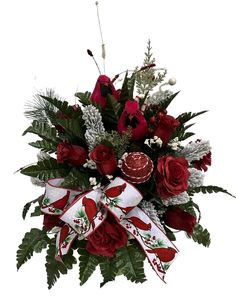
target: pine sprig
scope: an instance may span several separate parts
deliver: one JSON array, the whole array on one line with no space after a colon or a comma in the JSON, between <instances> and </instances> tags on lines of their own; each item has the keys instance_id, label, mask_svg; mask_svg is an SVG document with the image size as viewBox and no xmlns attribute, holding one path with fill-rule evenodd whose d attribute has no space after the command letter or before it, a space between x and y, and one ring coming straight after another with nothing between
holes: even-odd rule
<instances>
[{"instance_id":1,"label":"pine sprig","mask_svg":"<svg viewBox=\"0 0 236 297\"><path fill-rule=\"evenodd\" d=\"M34 252L39 252L39 242L44 242L44 245L41 246L41 250L40 251L45 247L49 241L49 239L47 235L46 236L46 232L36 228L32 228L29 233L28 231L25 235L20 246L19 247L17 251L17 269L18 269L26 262L31 258Z\"/></svg>"},{"instance_id":2,"label":"pine sprig","mask_svg":"<svg viewBox=\"0 0 236 297\"><path fill-rule=\"evenodd\" d=\"M144 70L136 73L135 77L136 77L137 92L142 95L147 93L153 90L154 87L164 80L166 74L165 70L162 75L160 72L155 75L155 69L153 68L148 68ZM155 59L153 56L152 51L151 42L149 39L147 45L147 50L145 53L145 57L143 62L143 66L146 66L151 64L155 64Z\"/></svg>"},{"instance_id":3,"label":"pine sprig","mask_svg":"<svg viewBox=\"0 0 236 297\"><path fill-rule=\"evenodd\" d=\"M41 180L45 181L49 179L50 178L62 177L66 176L69 172L69 167L63 164L58 164L56 159L55 161L54 157L49 159L45 159L41 161L38 161L36 165L31 165L22 169L21 170L20 172L25 175L38 178Z\"/></svg>"},{"instance_id":4,"label":"pine sprig","mask_svg":"<svg viewBox=\"0 0 236 297\"><path fill-rule=\"evenodd\" d=\"M62 258L63 262L60 262L55 259L56 248L55 239L51 239L50 242L49 247L47 251L46 261L45 268L46 266L47 278L48 288L51 289L53 285L54 285L61 274L67 274L68 270L73 268L73 264L78 263L73 255L73 250L71 249L67 255L62 256Z\"/></svg>"},{"instance_id":5,"label":"pine sprig","mask_svg":"<svg viewBox=\"0 0 236 297\"><path fill-rule=\"evenodd\" d=\"M77 250L80 255L79 260L79 267L80 271L79 273L80 283L81 287L89 278L92 275L96 268L99 264L101 260L101 257L96 255L90 254L90 253L86 251L86 249L81 248Z\"/></svg>"},{"instance_id":6,"label":"pine sprig","mask_svg":"<svg viewBox=\"0 0 236 297\"><path fill-rule=\"evenodd\" d=\"M116 257L115 262L116 260L116 266L118 270L122 271L122 272L126 277L129 280L136 283L140 282L141 283L145 281L146 280L143 265L143 263L145 259L145 255L141 249L138 245L135 240L131 240L128 245L117 250Z\"/></svg>"},{"instance_id":7,"label":"pine sprig","mask_svg":"<svg viewBox=\"0 0 236 297\"><path fill-rule=\"evenodd\" d=\"M40 122L45 122L49 123L49 124L53 122L57 116L57 108L54 106L49 102L45 101L42 97L43 94L43 96L52 97L58 97L53 90L49 89L47 89L45 93L41 93L34 95L33 100L28 102L26 105L26 109L25 114L26 117L32 120L36 120Z\"/></svg>"},{"instance_id":8,"label":"pine sprig","mask_svg":"<svg viewBox=\"0 0 236 297\"><path fill-rule=\"evenodd\" d=\"M188 192L189 195L194 195L194 193L200 193L200 192L204 194L210 193L209 194L213 193L217 193L221 192L229 195L234 198L236 198L235 196L230 193L226 190L222 188L217 186L210 185L208 186L203 186L191 188L189 188L187 192Z\"/></svg>"},{"instance_id":9,"label":"pine sprig","mask_svg":"<svg viewBox=\"0 0 236 297\"><path fill-rule=\"evenodd\" d=\"M207 229L204 229L200 224L196 224L195 229L194 227L193 233L191 237L193 240L199 244L201 244L206 247L209 247L210 243L211 243L210 234Z\"/></svg>"}]
</instances>

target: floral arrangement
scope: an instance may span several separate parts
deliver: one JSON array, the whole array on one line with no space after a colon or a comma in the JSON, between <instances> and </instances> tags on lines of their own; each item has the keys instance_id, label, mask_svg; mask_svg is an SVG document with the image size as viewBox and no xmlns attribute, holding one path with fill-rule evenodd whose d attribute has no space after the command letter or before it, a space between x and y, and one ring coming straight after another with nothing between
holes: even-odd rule
<instances>
[{"instance_id":1,"label":"floral arrangement","mask_svg":"<svg viewBox=\"0 0 236 297\"><path fill-rule=\"evenodd\" d=\"M208 247L210 243L210 233L200 225L201 212L193 198L195 193L229 192L219 186L203 186L204 173L211 164L211 148L208 140L187 140L195 134L188 130L194 125L188 121L206 112L184 112L175 118L167 112L168 107L177 94L163 87L175 85L175 79L166 80L167 70L156 67L149 40L143 66L125 74L120 89L116 86L123 74L117 75L112 79L101 74L98 78L93 91L74 94L78 99L77 104L72 106L66 101L61 99L51 90L36 95L33 102L29 103L25 115L34 121L22 134L33 133L41 138L28 144L40 150L37 163L19 169L21 173L31 177L32 183L45 188L41 196L25 205L23 211L24 220L32 204L37 204L31 216L41 216L43 223L42 229L33 228L26 233L17 252L17 265L18 269L35 254L47 248L46 265L48 287L51 288L60 276L64 274L76 264L76 254L78 253L80 285L84 284L99 265L103 277L102 286L119 275L123 275L132 282L142 282L146 281L143 265L146 258L156 273L163 281L167 270L178 254L178 249L173 243L176 239L176 232L183 231L189 239ZM88 54L93 58L93 53L88 49Z\"/></svg>"}]
</instances>

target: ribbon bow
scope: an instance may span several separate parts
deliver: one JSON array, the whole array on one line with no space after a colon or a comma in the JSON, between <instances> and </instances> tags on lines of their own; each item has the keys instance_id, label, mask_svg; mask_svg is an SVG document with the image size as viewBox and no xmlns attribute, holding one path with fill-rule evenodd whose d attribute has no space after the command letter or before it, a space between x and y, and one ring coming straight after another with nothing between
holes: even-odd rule
<instances>
[{"instance_id":1,"label":"ribbon bow","mask_svg":"<svg viewBox=\"0 0 236 297\"><path fill-rule=\"evenodd\" d=\"M73 242L77 238L80 240L85 239L90 234L105 220L108 210L115 216L120 225L124 227L139 243L145 252L150 263L157 274L163 281L166 271L172 262L176 257L178 250L172 242L167 237L161 224L155 224L144 211L137 206L144 196L131 184L117 176L110 184L103 189L101 188L84 193L74 190L64 188L60 186L64 179L62 178L51 179L47 182L45 194L41 209L44 214L57 215L65 224L58 233L56 243L57 248L56 253L56 259L61 261L61 256L67 254Z\"/></svg>"}]
</instances>

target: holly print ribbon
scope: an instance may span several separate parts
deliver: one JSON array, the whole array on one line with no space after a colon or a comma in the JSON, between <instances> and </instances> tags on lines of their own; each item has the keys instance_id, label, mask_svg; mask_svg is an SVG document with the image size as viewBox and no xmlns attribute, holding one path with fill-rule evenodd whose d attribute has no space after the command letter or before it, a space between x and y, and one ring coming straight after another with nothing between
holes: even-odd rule
<instances>
[{"instance_id":1,"label":"holly print ribbon","mask_svg":"<svg viewBox=\"0 0 236 297\"><path fill-rule=\"evenodd\" d=\"M131 184L117 176L109 185L102 189L102 188L83 193L79 191L66 189L60 186L63 180L62 178L53 179L48 181L42 205L42 212L53 215L58 215L65 224L60 230L57 235L57 246L56 259L61 261L61 256L67 254L73 241L77 238L80 240L84 239L96 229L105 219L108 211L112 213L120 224L137 240L144 251L150 263L157 274L163 281L166 271L178 254L178 250L172 242L167 237L161 224L156 224L137 206L144 196Z\"/></svg>"}]
</instances>

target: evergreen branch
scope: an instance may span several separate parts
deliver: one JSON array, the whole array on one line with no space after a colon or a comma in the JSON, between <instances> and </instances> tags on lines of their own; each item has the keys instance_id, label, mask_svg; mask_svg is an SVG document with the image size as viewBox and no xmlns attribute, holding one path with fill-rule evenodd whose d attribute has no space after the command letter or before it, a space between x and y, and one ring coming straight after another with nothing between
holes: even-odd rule
<instances>
[{"instance_id":1,"label":"evergreen branch","mask_svg":"<svg viewBox=\"0 0 236 297\"><path fill-rule=\"evenodd\" d=\"M44 122L40 122L36 120L34 121L33 121L30 127L29 127L23 132L23 136L27 134L28 133L32 133L37 135L43 139L54 144L55 145L57 145L60 141L57 137L57 130L53 127L51 127L48 123Z\"/></svg>"},{"instance_id":2,"label":"evergreen branch","mask_svg":"<svg viewBox=\"0 0 236 297\"><path fill-rule=\"evenodd\" d=\"M51 123L56 119L57 115L57 108L50 103L46 101L42 98L42 94L44 96L51 97L56 96L53 90L49 89L47 89L45 93L38 94L34 95L33 100L28 102L26 105L26 109L25 114L26 117L32 120L36 120L40 122L44 122Z\"/></svg>"},{"instance_id":3,"label":"evergreen branch","mask_svg":"<svg viewBox=\"0 0 236 297\"><path fill-rule=\"evenodd\" d=\"M144 272L143 263L145 259L145 254L137 244L135 240L134 241L130 241L128 245L117 250L116 257L116 266L118 270L122 271L122 272L126 277L129 280L136 283L140 282L141 283L145 281L145 276Z\"/></svg>"},{"instance_id":4,"label":"evergreen branch","mask_svg":"<svg viewBox=\"0 0 236 297\"><path fill-rule=\"evenodd\" d=\"M84 93L81 92L75 93L75 97L78 97L79 98L79 102L82 103L83 106L86 106L91 104L91 99L90 101L91 93L92 92L88 92L88 91Z\"/></svg>"},{"instance_id":5,"label":"evergreen branch","mask_svg":"<svg viewBox=\"0 0 236 297\"><path fill-rule=\"evenodd\" d=\"M177 92L168 96L165 100L161 101L158 105L159 105L160 109L167 109L170 104L179 93L180 91Z\"/></svg>"},{"instance_id":6,"label":"evergreen branch","mask_svg":"<svg viewBox=\"0 0 236 297\"><path fill-rule=\"evenodd\" d=\"M77 117L80 115L82 115L82 111L79 106L76 106L76 109L72 106L69 105L68 102L51 95L51 96L40 95L41 99L42 98L50 104L55 107L57 111L59 111L64 115L68 116L70 118Z\"/></svg>"},{"instance_id":7,"label":"evergreen branch","mask_svg":"<svg viewBox=\"0 0 236 297\"><path fill-rule=\"evenodd\" d=\"M58 164L56 159L55 161L55 159L53 158L47 159L40 161L38 161L36 165L31 165L27 167L24 167L20 172L25 175L38 178L45 181L49 179L50 178L63 177L67 175L69 171L69 168L64 164Z\"/></svg>"},{"instance_id":8,"label":"evergreen branch","mask_svg":"<svg viewBox=\"0 0 236 297\"><path fill-rule=\"evenodd\" d=\"M49 239L46 234L45 231L43 231L39 229L34 228L29 231L25 235L20 246L19 247L17 251L17 269L18 269L26 262L31 258L36 248L36 252L39 252L39 248L37 248L38 242L44 241L44 242L48 243ZM44 245L45 248L45 243L41 248L41 251Z\"/></svg>"},{"instance_id":9,"label":"evergreen branch","mask_svg":"<svg viewBox=\"0 0 236 297\"><path fill-rule=\"evenodd\" d=\"M206 247L209 247L210 243L211 243L210 234L207 229L204 229L200 224L196 224L194 228L193 233L191 237L193 240L199 244L201 244Z\"/></svg>"},{"instance_id":10,"label":"evergreen branch","mask_svg":"<svg viewBox=\"0 0 236 297\"><path fill-rule=\"evenodd\" d=\"M80 273L79 272L80 284L81 286L86 282L93 273L95 270L100 261L101 257L91 254L90 253L86 251L86 249L79 248L78 251L78 252L80 255L79 259L79 263Z\"/></svg>"},{"instance_id":11,"label":"evergreen branch","mask_svg":"<svg viewBox=\"0 0 236 297\"><path fill-rule=\"evenodd\" d=\"M78 263L73 255L73 251L71 248L67 255L62 256L62 262L60 262L55 259L56 249L55 239L51 239L49 245L49 247L47 251L46 261L45 268L46 266L47 278L48 288L51 289L53 285L54 285L61 274L67 274L68 270L73 268L73 264L74 264Z\"/></svg>"},{"instance_id":12,"label":"evergreen branch","mask_svg":"<svg viewBox=\"0 0 236 297\"><path fill-rule=\"evenodd\" d=\"M213 193L217 193L221 192L231 196L231 197L236 198L235 196L230 193L226 190L222 188L217 186L210 185L208 186L203 186L191 188L191 187L187 190L188 194L192 196L195 193L200 193L200 192L204 194L210 193L209 194Z\"/></svg>"},{"instance_id":13,"label":"evergreen branch","mask_svg":"<svg viewBox=\"0 0 236 297\"><path fill-rule=\"evenodd\" d=\"M65 188L69 188L73 189L74 188L80 188L83 190L88 189L90 186L89 180L89 176L87 172L80 170L75 169L77 168L72 168L68 175L65 178L62 184L60 185L63 186Z\"/></svg>"},{"instance_id":14,"label":"evergreen branch","mask_svg":"<svg viewBox=\"0 0 236 297\"><path fill-rule=\"evenodd\" d=\"M52 153L56 151L57 149L57 145L54 143L48 141L48 140L42 139L44 140L39 140L35 142L30 142L29 145L31 145L33 147L40 149L45 152Z\"/></svg>"},{"instance_id":15,"label":"evergreen branch","mask_svg":"<svg viewBox=\"0 0 236 297\"><path fill-rule=\"evenodd\" d=\"M85 132L83 128L84 124L82 120L82 118L77 118L73 119L57 119L56 123L63 127L66 131L74 136L79 138L83 140L84 140L84 134Z\"/></svg>"},{"instance_id":16,"label":"evergreen branch","mask_svg":"<svg viewBox=\"0 0 236 297\"><path fill-rule=\"evenodd\" d=\"M100 283L100 287L103 287L107 282L115 280L116 275L118 274L118 270L115 264L115 258L104 257L103 261L100 264L100 270L103 277L103 281L104 282Z\"/></svg>"},{"instance_id":17,"label":"evergreen branch","mask_svg":"<svg viewBox=\"0 0 236 297\"><path fill-rule=\"evenodd\" d=\"M189 121L190 120L198 116L207 112L209 111L205 110L200 112L194 113L190 112L186 112L178 116L177 118L182 125Z\"/></svg>"}]
</instances>

